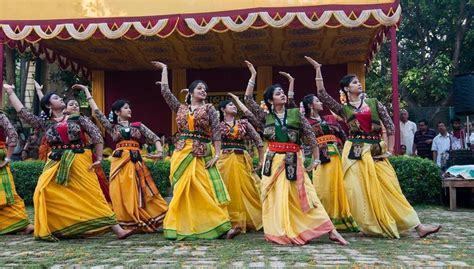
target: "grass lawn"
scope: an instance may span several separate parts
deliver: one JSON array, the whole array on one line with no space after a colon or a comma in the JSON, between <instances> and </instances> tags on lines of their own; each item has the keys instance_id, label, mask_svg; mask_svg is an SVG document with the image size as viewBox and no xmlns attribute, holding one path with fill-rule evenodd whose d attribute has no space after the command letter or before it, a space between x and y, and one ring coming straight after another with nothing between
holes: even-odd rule
<instances>
[{"instance_id":1,"label":"grass lawn","mask_svg":"<svg viewBox=\"0 0 474 269\"><path fill-rule=\"evenodd\" d=\"M474 210L449 211L441 207L422 206L416 208L423 223L443 224L442 233L427 239L419 239L411 230L399 240L393 240L378 238L359 238L354 234L343 234L352 244L346 248L334 244L325 237L318 239L306 246L280 246L264 241L262 233L251 233L240 236L233 240L177 242L164 240L162 233L137 235L125 241L116 241L111 233L100 237L77 240L65 240L58 243L51 243L32 240L32 236L4 236L0 238L0 266L68 266L75 265L90 266L94 265L111 266L123 265L128 266L150 265L155 266L193 266L216 267L228 266L243 267L273 267L296 266L302 267L319 266L349 266L353 265L370 266L376 265L385 266L474 266Z\"/></svg>"}]
</instances>

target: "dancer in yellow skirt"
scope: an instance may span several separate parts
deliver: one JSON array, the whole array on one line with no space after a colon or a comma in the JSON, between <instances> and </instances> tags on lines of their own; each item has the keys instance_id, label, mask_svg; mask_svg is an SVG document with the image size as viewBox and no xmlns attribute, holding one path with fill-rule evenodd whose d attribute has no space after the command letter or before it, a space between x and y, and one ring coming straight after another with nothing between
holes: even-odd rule
<instances>
[{"instance_id":1,"label":"dancer in yellow skirt","mask_svg":"<svg viewBox=\"0 0 474 269\"><path fill-rule=\"evenodd\" d=\"M306 57L316 70L316 84L320 100L334 112L345 118L349 126L349 137L344 147L343 154L343 169L345 186L351 212L364 235L381 236L392 238L399 238L401 232L415 228L421 238L440 230L441 226L431 227L421 224L415 211L406 199L401 190L394 170L387 159L393 150L393 135L394 125L384 106L375 99L367 99L361 98L362 86L355 75L347 75L341 80L340 85L343 96L347 103L346 105L341 105L330 96L325 90L321 71L321 65L311 58ZM387 146L381 139L381 120L387 131L389 144L387 152Z\"/></svg>"},{"instance_id":2,"label":"dancer in yellow skirt","mask_svg":"<svg viewBox=\"0 0 474 269\"><path fill-rule=\"evenodd\" d=\"M245 94L246 104L264 128L264 136L268 143L268 148L263 166L261 190L262 194L263 225L266 240L281 244L296 244L300 245L308 243L312 239L328 234L330 239L342 245L349 244L336 230L319 199L303 165L303 157L300 146L302 139L312 149L314 161L307 171L312 171L319 163L319 152L315 141L315 137L307 121L297 108L286 108L287 98L280 85L273 85L267 88L264 93L264 101L270 113L265 113L253 99L253 87L255 83L256 71L251 63L246 62L252 75Z\"/></svg>"},{"instance_id":3,"label":"dancer in yellow skirt","mask_svg":"<svg viewBox=\"0 0 474 269\"><path fill-rule=\"evenodd\" d=\"M33 232L33 227L29 222L28 216L22 198L17 194L12 174L11 173L9 164L14 150L18 142L18 135L10 122L4 113L0 111L0 193L0 235L21 232L25 234L29 234Z\"/></svg>"},{"instance_id":4,"label":"dancer in yellow skirt","mask_svg":"<svg viewBox=\"0 0 474 269\"><path fill-rule=\"evenodd\" d=\"M80 89L84 91L95 116L101 123L115 142L116 146L111 163L109 179L110 182L109 187L112 206L120 225L130 229L139 229L140 232L155 232L160 229L168 207L166 202L159 192L148 169L145 164L140 153L140 145L143 139L148 143L155 143L157 150L157 155L150 154L146 156L153 159L158 159L162 158L162 146L158 137L142 123L138 122L130 122L132 112L128 101L124 100L118 100L112 104L112 111L108 118L99 110L87 87L80 85L74 85L73 89Z\"/></svg>"},{"instance_id":5,"label":"dancer in yellow skirt","mask_svg":"<svg viewBox=\"0 0 474 269\"><path fill-rule=\"evenodd\" d=\"M171 92L168 85L168 79L167 66L160 62L151 62L156 67L162 70L161 85L161 92L165 100L173 112L177 113L176 118L178 129L180 133L175 150L171 158L171 165L170 178L173 189L173 197L170 203L169 210L164 222L164 238L176 240L209 239L224 237L230 239L240 233L240 227L232 228L227 208L230 201L228 192L220 175L215 165L219 157L221 142L218 113L211 104L204 104L207 94L207 85L202 81L195 81L189 86L186 104L181 104ZM214 141L215 155L211 158L212 153L211 140Z\"/></svg>"},{"instance_id":6,"label":"dancer in yellow skirt","mask_svg":"<svg viewBox=\"0 0 474 269\"><path fill-rule=\"evenodd\" d=\"M305 116L311 126L316 138L320 152L320 157L321 163L313 173L313 184L320 199L337 230L346 231L359 231L358 227L351 214L343 180L342 163L339 151L339 145L345 141L345 133L332 115L322 116L318 115L323 109L323 105L315 95L311 94L304 97L302 102Z\"/></svg>"},{"instance_id":7,"label":"dancer in yellow skirt","mask_svg":"<svg viewBox=\"0 0 474 269\"><path fill-rule=\"evenodd\" d=\"M224 100L219 105L220 121L220 129L222 140L222 155L218 161L217 166L229 193L231 201L228 207L229 213L233 227L240 227L244 233L248 230L259 231L262 227L262 210L260 198L260 179L254 170L252 159L247 151L245 141L253 142L257 146L258 150L260 163L256 169L261 169L263 160L263 144L262 140L257 132L247 119L235 119L237 112L237 108L231 100ZM236 102L240 102L237 96L231 95ZM243 112L248 116L248 109Z\"/></svg>"},{"instance_id":8,"label":"dancer in yellow skirt","mask_svg":"<svg viewBox=\"0 0 474 269\"><path fill-rule=\"evenodd\" d=\"M62 99L58 95L51 93L44 96L41 101L41 107L49 119L41 118L26 110L14 92L14 85L3 85L10 101L21 119L34 127L43 129L52 150L42 173L38 180L34 195L35 222L34 233L35 238L51 241L56 241L61 238L81 237L98 234L112 228L119 239L124 239L135 231L125 231L118 225L114 214L109 207L100 189L96 175L92 169L100 165L100 159L92 163L92 151L85 148L84 134L87 133L90 137L98 156L102 156L103 141L99 130L87 117L81 116L71 117L63 114L65 105Z\"/></svg>"}]
</instances>

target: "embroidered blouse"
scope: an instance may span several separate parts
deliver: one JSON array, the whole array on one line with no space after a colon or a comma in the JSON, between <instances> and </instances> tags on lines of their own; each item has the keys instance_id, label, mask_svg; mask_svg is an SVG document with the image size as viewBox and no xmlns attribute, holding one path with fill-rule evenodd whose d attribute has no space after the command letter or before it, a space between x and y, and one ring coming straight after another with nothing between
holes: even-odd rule
<instances>
[{"instance_id":1,"label":"embroidered blouse","mask_svg":"<svg viewBox=\"0 0 474 269\"><path fill-rule=\"evenodd\" d=\"M88 117L81 115L77 117L77 120L65 120L61 122L57 122L52 120L45 120L40 117L35 115L27 110L26 108L22 108L18 115L22 120L30 124L35 128L43 129L45 132L44 136L49 145L59 145L66 144L70 142L75 143L80 142L85 144L83 133L84 131L89 135L91 144L98 144L103 143L103 139L98 128ZM59 130L57 129L67 127L67 137L61 137Z\"/></svg>"},{"instance_id":2,"label":"embroidered blouse","mask_svg":"<svg viewBox=\"0 0 474 269\"><path fill-rule=\"evenodd\" d=\"M104 127L115 143L125 140L133 140L141 143L143 137L147 144L152 144L159 140L159 137L143 124L140 123L136 124L131 123L128 130L124 130L128 128L119 124L115 124L111 123L103 113L98 109L94 110L94 114Z\"/></svg>"},{"instance_id":3,"label":"embroidered blouse","mask_svg":"<svg viewBox=\"0 0 474 269\"><path fill-rule=\"evenodd\" d=\"M211 141L221 141L221 135L219 127L219 118L217 110L210 104L205 104L196 108L192 114L190 111L190 107L186 104L181 104L177 98L172 93L168 84L161 84L161 94L172 111L176 113L176 118L178 130L181 134L191 132L198 135L204 139L193 139L193 155L200 157L206 156L209 153L207 144ZM184 148L187 138L180 136L176 144L176 151L180 151ZM193 120L188 120L190 115Z\"/></svg>"},{"instance_id":4,"label":"embroidered blouse","mask_svg":"<svg viewBox=\"0 0 474 269\"><path fill-rule=\"evenodd\" d=\"M11 147L17 145L18 141L18 134L6 115L2 113L0 113L0 141L5 142Z\"/></svg>"},{"instance_id":5,"label":"embroidered blouse","mask_svg":"<svg viewBox=\"0 0 474 269\"><path fill-rule=\"evenodd\" d=\"M312 150L316 147L316 139L311 127L306 119L303 115L299 114L300 120L299 135L302 139L304 144L308 145L309 149ZM245 96L245 103L249 109L255 116L258 122L260 122L262 126L265 126L267 114L264 111L254 100L253 96ZM276 141L275 138L277 137L275 128L271 129L267 127L264 128L267 129L263 132L266 134L273 133L269 135L274 139L267 139L271 141ZM291 104L289 105L293 107L295 105Z\"/></svg>"},{"instance_id":6,"label":"embroidered blouse","mask_svg":"<svg viewBox=\"0 0 474 269\"><path fill-rule=\"evenodd\" d=\"M318 91L318 96L321 101L332 111L338 115L343 117L349 120L343 112L344 106L338 102L328 94L326 90ZM395 127L393 122L385 107L381 102L377 101L376 104L376 111L371 111L371 113L378 113L379 116L387 131L387 135L393 135ZM354 112L356 115L356 119L364 115L358 115L356 114L367 112L366 110L359 112Z\"/></svg>"},{"instance_id":7,"label":"embroidered blouse","mask_svg":"<svg viewBox=\"0 0 474 269\"><path fill-rule=\"evenodd\" d=\"M235 140L239 141L252 140L257 147L263 147L263 142L259 135L255 129L249 121L245 119L239 119L241 120L236 120L234 125L230 126L223 121L220 124L220 130L222 139L224 145L228 141L235 141Z\"/></svg>"}]
</instances>

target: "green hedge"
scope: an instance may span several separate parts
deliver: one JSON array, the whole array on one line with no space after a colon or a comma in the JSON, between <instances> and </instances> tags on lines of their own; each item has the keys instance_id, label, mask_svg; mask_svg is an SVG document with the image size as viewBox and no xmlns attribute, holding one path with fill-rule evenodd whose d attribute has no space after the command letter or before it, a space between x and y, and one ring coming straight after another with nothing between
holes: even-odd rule
<instances>
[{"instance_id":1,"label":"green hedge","mask_svg":"<svg viewBox=\"0 0 474 269\"><path fill-rule=\"evenodd\" d=\"M31 205L32 203L35 186L44 166L44 162L40 161L20 161L11 163L11 168L17 191L22 198L24 199L26 204ZM169 161L162 161L155 163L146 161L146 164L149 169L156 184L160 192L164 197L168 196L168 190L170 186L169 179L170 164ZM110 161L103 161L102 165L106 175L108 175L110 170Z\"/></svg>"},{"instance_id":2,"label":"green hedge","mask_svg":"<svg viewBox=\"0 0 474 269\"><path fill-rule=\"evenodd\" d=\"M440 203L441 192L442 188L441 183L441 170L433 161L417 157L403 156L394 156L389 158L390 161L396 172L403 192L410 203L415 204L421 204Z\"/></svg>"},{"instance_id":3,"label":"green hedge","mask_svg":"<svg viewBox=\"0 0 474 269\"><path fill-rule=\"evenodd\" d=\"M403 192L409 201L414 204L427 203L439 203L441 191L441 170L431 161L417 157L399 156L389 158L396 171ZM14 176L18 193L22 196L27 204L32 204L32 198L37 179L41 173L44 163L40 161L28 161L24 162L16 162L12 163L12 172ZM170 186L169 179L169 175L170 165L169 161L160 161L155 164L152 162L146 162L147 166L150 170L157 186L163 196L168 196L168 190ZM104 172L108 175L110 168L110 161L103 161Z\"/></svg>"}]
</instances>

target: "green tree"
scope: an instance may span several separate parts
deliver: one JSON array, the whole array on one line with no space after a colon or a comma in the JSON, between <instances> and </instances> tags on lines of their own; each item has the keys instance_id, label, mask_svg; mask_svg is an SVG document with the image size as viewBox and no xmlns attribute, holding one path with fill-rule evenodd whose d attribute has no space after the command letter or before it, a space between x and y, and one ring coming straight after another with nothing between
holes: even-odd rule
<instances>
[{"instance_id":1,"label":"green tree","mask_svg":"<svg viewBox=\"0 0 474 269\"><path fill-rule=\"evenodd\" d=\"M402 105L407 105L412 107L429 106L445 106L450 104L452 92L452 82L454 75L473 71L474 61L474 54L472 50L474 41L474 30L472 26L473 12L472 1L460 0L435 0L429 1L401 0L402 11L402 21L397 35L399 68L400 94ZM389 42L385 42L382 46L381 50L374 60L367 78L367 92L369 96L380 98L386 103L391 103L391 88L390 47Z\"/></svg>"}]
</instances>

